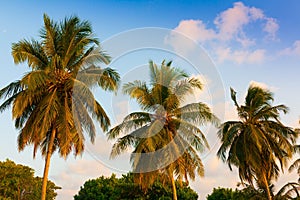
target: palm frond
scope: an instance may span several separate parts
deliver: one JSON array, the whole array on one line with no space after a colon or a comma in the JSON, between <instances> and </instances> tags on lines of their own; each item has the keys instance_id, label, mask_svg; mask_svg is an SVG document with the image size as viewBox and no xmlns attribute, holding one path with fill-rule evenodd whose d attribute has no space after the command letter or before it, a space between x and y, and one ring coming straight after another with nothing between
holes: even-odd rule
<instances>
[{"instance_id":1,"label":"palm frond","mask_svg":"<svg viewBox=\"0 0 300 200\"><path fill-rule=\"evenodd\" d=\"M125 117L122 123L110 129L107 134L108 135L108 139L113 139L120 135L122 133L127 133L131 131L141 127L145 125L146 124L151 122L151 119L149 113L143 112L135 112L130 114Z\"/></svg>"},{"instance_id":2,"label":"palm frond","mask_svg":"<svg viewBox=\"0 0 300 200\"><path fill-rule=\"evenodd\" d=\"M135 137L131 135L127 135L123 137L118 139L116 143L113 145L112 150L110 156L112 158L116 157L118 155L134 144L136 139L135 138Z\"/></svg>"},{"instance_id":3,"label":"palm frond","mask_svg":"<svg viewBox=\"0 0 300 200\"><path fill-rule=\"evenodd\" d=\"M143 82L136 80L137 81L127 83L123 85L123 93L126 94L127 94L132 98L136 99L139 104L142 108L146 110L151 108L155 103L154 104L153 98L145 82Z\"/></svg>"},{"instance_id":4,"label":"palm frond","mask_svg":"<svg viewBox=\"0 0 300 200\"><path fill-rule=\"evenodd\" d=\"M48 64L48 60L43 50L42 43L41 45L38 41L32 40L30 41L26 40L22 40L17 43L13 43L12 46L12 55L14 59L15 64L19 64L25 62L27 62L29 67L31 67L34 69L45 69Z\"/></svg>"},{"instance_id":5,"label":"palm frond","mask_svg":"<svg viewBox=\"0 0 300 200\"><path fill-rule=\"evenodd\" d=\"M20 80L16 80L18 81L15 81L11 83L5 87L0 90L0 98L7 98L19 93L20 92L24 89L24 86L22 85Z\"/></svg>"},{"instance_id":6,"label":"palm frond","mask_svg":"<svg viewBox=\"0 0 300 200\"><path fill-rule=\"evenodd\" d=\"M211 109L205 104L200 102L198 103L192 103L179 108L175 110L174 111L174 115L179 118L181 118L184 120L194 123L198 125L203 125L207 123L211 123L217 126L218 126L219 122L219 120L211 111Z\"/></svg>"},{"instance_id":7,"label":"palm frond","mask_svg":"<svg viewBox=\"0 0 300 200\"><path fill-rule=\"evenodd\" d=\"M45 52L46 56L49 57L53 57L60 51L59 46L59 39L60 41L59 32L59 28L57 23L52 20L45 14L44 15L44 26L40 33L41 38L43 38L43 43L42 41L43 48L43 52Z\"/></svg>"}]
</instances>

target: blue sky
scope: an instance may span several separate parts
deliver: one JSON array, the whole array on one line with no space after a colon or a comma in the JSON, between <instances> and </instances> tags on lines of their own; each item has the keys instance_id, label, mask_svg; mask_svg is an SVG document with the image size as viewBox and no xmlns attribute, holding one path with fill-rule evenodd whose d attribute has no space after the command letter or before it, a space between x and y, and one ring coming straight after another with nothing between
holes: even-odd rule
<instances>
[{"instance_id":1,"label":"blue sky","mask_svg":"<svg viewBox=\"0 0 300 200\"><path fill-rule=\"evenodd\" d=\"M96 35L113 58L111 66L118 69L125 80L130 80L144 68L150 58L159 63L162 59L173 60L175 65L182 65L193 75L199 75L182 58L193 59L198 51L194 50L177 35L176 31L188 37L197 48L202 48L213 61L207 65L212 67L219 75L214 77L204 73L200 75L207 81L207 86L205 91L194 95L212 106L215 111L224 115L223 120L232 119L236 117L234 108L229 98L229 87L233 87L237 92L241 103L247 88L251 82L267 88L274 92L276 104L284 103L291 109L288 115L282 117L283 122L290 126L299 127L298 122L300 114L299 76L300 68L300 31L299 27L300 15L299 11L300 3L296 0L285 1L281 0L267 1L256 0L246 1L213 1L209 0L195 1L180 1L37 1L16 1L2 2L0 9L0 88L19 78L30 69L24 64L15 66L11 54L11 44L25 38L32 38L38 39L38 34L43 22L43 14L46 13L55 20L60 20L67 16L77 14L81 19L90 21ZM59 185L63 187L57 199L71 199L85 180L103 175L109 175L113 172L118 173L128 168L128 155L121 156L117 161L111 161L107 159L109 147L104 135L100 133L95 145L88 144L87 152L81 157L74 159L71 154L66 161L55 154L52 159L49 178ZM37 175L41 176L44 164L40 154L33 160L31 147L27 147L23 152L18 152L16 143L18 131L14 127L9 109L0 115L1 134L0 149L0 161L9 158L16 162L31 166L35 169ZM235 187L238 177L236 171L232 172L214 156L215 147L203 158L206 169L206 178L198 179L190 185L199 193L201 200L217 186ZM136 42L140 38L155 42L159 42L158 36L152 35L147 32L155 29L142 29L146 27L164 28L161 32L169 32L167 40L161 40L163 46L158 45L156 49L144 49L130 52L117 58L113 51ZM99 91L99 101L107 106L107 111L116 121L129 110L122 110L124 97L120 100L112 95L108 95L104 98ZM216 77L222 86L221 98L223 102L214 102L213 98L220 94L209 87L216 83ZM116 40L125 36L128 30L133 30L129 41ZM288 175L279 180L279 184L289 179L294 175ZM115 108L112 104L120 102L120 107ZM213 141L216 136L207 136ZM136 29L144 30L141 35ZM118 41L113 47L108 45ZM159 47L168 51L159 51Z\"/></svg>"}]
</instances>

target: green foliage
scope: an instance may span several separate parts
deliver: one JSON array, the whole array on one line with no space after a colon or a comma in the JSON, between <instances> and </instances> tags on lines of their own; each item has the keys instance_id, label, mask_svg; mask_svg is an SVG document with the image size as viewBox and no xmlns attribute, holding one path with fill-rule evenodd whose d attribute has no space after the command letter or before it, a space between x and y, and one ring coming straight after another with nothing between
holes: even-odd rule
<instances>
[{"instance_id":1,"label":"green foliage","mask_svg":"<svg viewBox=\"0 0 300 200\"><path fill-rule=\"evenodd\" d=\"M246 187L240 190L233 190L230 188L214 188L212 193L207 196L207 200L267 200L268 198L267 194L266 193L263 189L256 189L252 186L248 185ZM285 185L277 192L277 194L272 196L272 200L295 200L300 199L300 198L297 192L297 187L298 189L299 185L295 183L289 183ZM291 187L291 184L296 187Z\"/></svg>"},{"instance_id":2,"label":"green foliage","mask_svg":"<svg viewBox=\"0 0 300 200\"><path fill-rule=\"evenodd\" d=\"M230 188L214 188L212 194L210 194L207 196L207 200L265 200L268 198L263 197L263 195L252 187L247 187L241 190L233 190Z\"/></svg>"},{"instance_id":3,"label":"green foliage","mask_svg":"<svg viewBox=\"0 0 300 200\"><path fill-rule=\"evenodd\" d=\"M211 194L207 196L207 200L232 200L237 198L235 198L237 191L234 191L230 188L214 188L212 194Z\"/></svg>"},{"instance_id":4,"label":"green foliage","mask_svg":"<svg viewBox=\"0 0 300 200\"><path fill-rule=\"evenodd\" d=\"M0 199L4 199L8 200L9 199L13 200L17 199L24 200L39 200L41 197L42 178L38 177L34 177L34 170L27 166L16 164L13 161L7 160L3 162L0 161ZM54 200L57 195L55 190L62 188L56 186L56 185L48 179L47 189L47 193L46 200Z\"/></svg>"},{"instance_id":5,"label":"green foliage","mask_svg":"<svg viewBox=\"0 0 300 200\"><path fill-rule=\"evenodd\" d=\"M156 179L152 186L145 191L141 189L141 188L138 184L134 183L134 179L133 174L129 173L129 174L124 175L120 178L116 178L114 174L110 177L106 178L102 176L96 179L89 180L84 183L77 195L73 196L75 200L115 200L119 199L128 200L134 199L139 200L152 200L156 199L163 200L172 200L172 189L170 185L163 184L160 180ZM176 185L178 193L178 199L185 200L196 200L198 197L197 193L183 183L182 187L177 181Z\"/></svg>"}]
</instances>

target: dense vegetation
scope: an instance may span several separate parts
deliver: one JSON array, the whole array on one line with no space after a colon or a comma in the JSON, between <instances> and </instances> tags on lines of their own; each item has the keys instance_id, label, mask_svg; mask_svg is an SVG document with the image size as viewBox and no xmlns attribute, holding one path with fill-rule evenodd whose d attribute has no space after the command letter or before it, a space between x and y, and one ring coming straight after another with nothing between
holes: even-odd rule
<instances>
[{"instance_id":1,"label":"dense vegetation","mask_svg":"<svg viewBox=\"0 0 300 200\"><path fill-rule=\"evenodd\" d=\"M268 199L264 193L264 191L255 189L253 186L248 185L248 186L243 189L240 190L236 189L234 190L230 188L214 188L212 193L207 196L207 200L266 200ZM288 184L284 186L277 192L277 194L272 197L275 200L289 200L287 199L294 200L298 200L300 199L299 194L297 194L298 190L297 187L299 186L293 185Z\"/></svg>"},{"instance_id":2,"label":"dense vegetation","mask_svg":"<svg viewBox=\"0 0 300 200\"><path fill-rule=\"evenodd\" d=\"M124 175L120 178L116 178L114 174L110 177L106 178L102 176L96 179L86 181L83 186L80 190L77 195L73 196L75 200L116 200L120 199L127 200L134 200L132 199L141 200L152 200L156 199L165 200L172 200L172 189L168 183L163 183L163 181L158 178L153 183L151 188L149 188L145 191L141 189L141 188L138 184L134 182L133 174L129 173L129 174ZM197 193L190 188L183 182L181 186L179 182L176 182L176 186L178 191L178 199L185 200L197 200L198 196Z\"/></svg>"},{"instance_id":3,"label":"dense vegetation","mask_svg":"<svg viewBox=\"0 0 300 200\"><path fill-rule=\"evenodd\" d=\"M7 160L0 163L0 199L5 200L37 200L41 198L41 192L42 178L38 177L34 177L34 170L27 166L16 164L13 161ZM46 200L54 200L57 195L56 190L61 189L61 188L55 185L52 181L48 180L47 189L47 193Z\"/></svg>"}]
</instances>

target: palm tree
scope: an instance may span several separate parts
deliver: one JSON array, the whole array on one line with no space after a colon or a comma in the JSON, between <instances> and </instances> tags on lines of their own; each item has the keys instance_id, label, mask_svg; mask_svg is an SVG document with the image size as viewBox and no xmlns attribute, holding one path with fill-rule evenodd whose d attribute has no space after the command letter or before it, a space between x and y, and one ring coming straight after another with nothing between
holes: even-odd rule
<instances>
[{"instance_id":1,"label":"palm tree","mask_svg":"<svg viewBox=\"0 0 300 200\"><path fill-rule=\"evenodd\" d=\"M296 169L297 169L297 173L299 178L298 179L298 183L300 183L300 158L297 158L289 167L289 172L291 172ZM300 145L294 145L294 152L295 154L299 154L300 152ZM300 129L295 129L295 131L298 135L300 133Z\"/></svg>"},{"instance_id":2,"label":"palm tree","mask_svg":"<svg viewBox=\"0 0 300 200\"><path fill-rule=\"evenodd\" d=\"M232 170L232 164L238 168L241 181L245 181L252 185L254 180L259 187L264 189L267 195L268 199L272 199L272 195L270 189L271 181L276 180L280 172L286 165L287 161L293 154L293 142L295 141L296 135L292 128L284 126L279 119L280 110L285 113L289 110L285 105L272 106L273 97L272 93L259 87L251 85L248 90L245 101L245 105L240 106L236 100L236 92L231 88L231 97L236 107L240 121L228 121L222 124L218 132L218 135L222 143L217 153L217 154L223 161L228 163L230 169Z\"/></svg>"},{"instance_id":3,"label":"palm tree","mask_svg":"<svg viewBox=\"0 0 300 200\"><path fill-rule=\"evenodd\" d=\"M202 85L199 79L195 78L189 78L185 72L177 68L171 67L171 62L166 63L163 61L160 68L150 60L149 64L150 74L150 85L138 80L128 83L123 86L123 92L127 94L137 101L142 110L139 112L134 112L125 117L122 123L111 129L107 134L110 139L114 139L121 135L113 146L111 154L112 158L120 154L130 147L134 148L131 158L132 167L136 178L142 187L151 185L156 178L158 174L169 177L173 190L173 199L177 199L175 184L174 175L194 179L196 169L200 175L203 175L203 165L198 153L209 147L204 135L197 125L203 125L209 122L216 124L218 119L205 104L200 102L183 105L185 97L190 94L196 89L202 89Z\"/></svg>"},{"instance_id":4,"label":"palm tree","mask_svg":"<svg viewBox=\"0 0 300 200\"><path fill-rule=\"evenodd\" d=\"M23 150L27 145L33 145L34 149L33 153L34 157L39 147L45 160L42 190L42 200L46 198L46 187L51 155L57 149L62 157L66 158L69 153L74 151L75 156L81 154L84 150L85 133L87 133L93 143L96 132L96 128L91 118L93 118L100 122L101 127L105 132L110 125L110 121L103 108L96 100L89 88L97 84L105 90L115 90L120 76L113 70L109 68L101 68L96 66L101 63L109 64L110 57L94 45L99 45L99 41L93 37L90 23L86 21L80 21L79 17L73 16L59 23L53 21L46 15L44 15L44 26L40 33L41 41L33 40L22 40L12 45L12 54L15 64L26 62L31 69L23 78L11 83L0 91L0 98L6 99L0 107L0 112L6 109L12 104L12 114L15 121L15 127L20 130L18 138L18 147L19 151Z\"/></svg>"}]
</instances>

